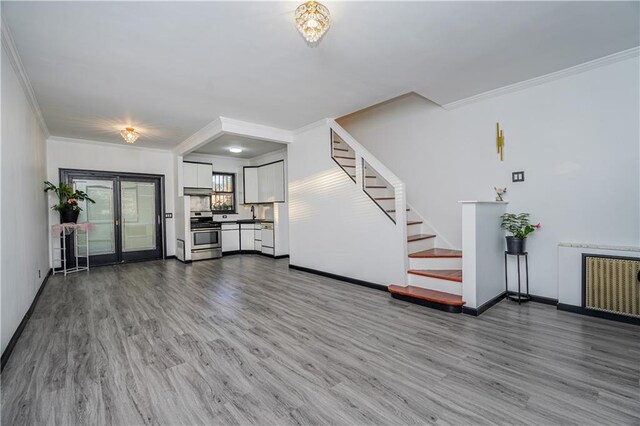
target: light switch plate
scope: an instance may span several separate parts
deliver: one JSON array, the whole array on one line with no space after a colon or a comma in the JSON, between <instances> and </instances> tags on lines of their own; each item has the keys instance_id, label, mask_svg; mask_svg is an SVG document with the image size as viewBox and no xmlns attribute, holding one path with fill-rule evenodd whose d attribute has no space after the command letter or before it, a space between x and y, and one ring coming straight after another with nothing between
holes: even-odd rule
<instances>
[{"instance_id":1,"label":"light switch plate","mask_svg":"<svg viewBox=\"0 0 640 426\"><path fill-rule=\"evenodd\" d=\"M518 171L516 172L512 172L512 182L524 182L525 178L524 175L524 171Z\"/></svg>"},{"instance_id":2,"label":"light switch plate","mask_svg":"<svg viewBox=\"0 0 640 426\"><path fill-rule=\"evenodd\" d=\"M171 213L165 213L165 218L173 218L173 214Z\"/></svg>"}]
</instances>

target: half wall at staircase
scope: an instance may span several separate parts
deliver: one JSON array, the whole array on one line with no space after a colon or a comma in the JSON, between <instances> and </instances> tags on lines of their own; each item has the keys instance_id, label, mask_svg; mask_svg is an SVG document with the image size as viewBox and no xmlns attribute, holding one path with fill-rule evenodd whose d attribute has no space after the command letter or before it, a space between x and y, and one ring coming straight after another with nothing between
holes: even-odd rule
<instances>
[{"instance_id":1,"label":"half wall at staircase","mask_svg":"<svg viewBox=\"0 0 640 426\"><path fill-rule=\"evenodd\" d=\"M332 159L331 150L330 128L326 121L297 134L294 143L289 146L288 157L290 233L290 264L386 286L390 283L403 283L405 279L406 242L398 237L398 228L349 175Z\"/></svg>"}]
</instances>

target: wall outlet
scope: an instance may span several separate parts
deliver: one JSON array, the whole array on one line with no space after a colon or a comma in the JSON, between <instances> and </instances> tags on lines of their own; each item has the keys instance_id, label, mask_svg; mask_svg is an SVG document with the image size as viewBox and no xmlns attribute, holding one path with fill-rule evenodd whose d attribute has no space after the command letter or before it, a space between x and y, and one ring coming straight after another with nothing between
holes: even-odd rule
<instances>
[{"instance_id":1,"label":"wall outlet","mask_svg":"<svg viewBox=\"0 0 640 426\"><path fill-rule=\"evenodd\" d=\"M518 171L516 172L512 172L512 182L525 182L524 171Z\"/></svg>"},{"instance_id":2,"label":"wall outlet","mask_svg":"<svg viewBox=\"0 0 640 426\"><path fill-rule=\"evenodd\" d=\"M172 218L173 218L173 214L171 213L165 213L165 218L169 219Z\"/></svg>"}]
</instances>

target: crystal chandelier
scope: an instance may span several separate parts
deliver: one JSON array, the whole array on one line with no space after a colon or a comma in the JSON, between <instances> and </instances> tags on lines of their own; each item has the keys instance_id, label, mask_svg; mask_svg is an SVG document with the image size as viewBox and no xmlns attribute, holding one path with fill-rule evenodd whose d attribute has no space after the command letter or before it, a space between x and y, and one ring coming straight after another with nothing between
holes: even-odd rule
<instances>
[{"instance_id":1,"label":"crystal chandelier","mask_svg":"<svg viewBox=\"0 0 640 426\"><path fill-rule=\"evenodd\" d=\"M298 6L295 12L295 18L297 29L309 43L316 43L325 33L328 29L331 23L331 20L329 10L323 5L315 1L308 1Z\"/></svg>"},{"instance_id":2,"label":"crystal chandelier","mask_svg":"<svg viewBox=\"0 0 640 426\"><path fill-rule=\"evenodd\" d=\"M128 127L123 130L120 133L126 143L132 144L138 139L139 135L134 129L133 127Z\"/></svg>"}]
</instances>

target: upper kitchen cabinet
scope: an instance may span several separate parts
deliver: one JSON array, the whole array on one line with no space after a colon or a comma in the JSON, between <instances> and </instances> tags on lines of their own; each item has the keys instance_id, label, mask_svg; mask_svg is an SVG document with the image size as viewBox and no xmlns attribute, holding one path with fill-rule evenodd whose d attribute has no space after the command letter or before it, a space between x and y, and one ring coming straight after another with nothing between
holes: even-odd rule
<instances>
[{"instance_id":1,"label":"upper kitchen cabinet","mask_svg":"<svg viewBox=\"0 0 640 426\"><path fill-rule=\"evenodd\" d=\"M284 160L259 166L244 167L244 180L245 189L244 204L257 203L264 203L285 202Z\"/></svg>"},{"instance_id":2,"label":"upper kitchen cabinet","mask_svg":"<svg viewBox=\"0 0 640 426\"><path fill-rule=\"evenodd\" d=\"M183 164L183 188L204 189L211 191L213 188L213 181L212 177L213 173L213 168L212 164L189 162L184 161Z\"/></svg>"},{"instance_id":3,"label":"upper kitchen cabinet","mask_svg":"<svg viewBox=\"0 0 640 426\"><path fill-rule=\"evenodd\" d=\"M244 175L243 174L244 190L244 204L256 203L260 203L259 198L258 167L246 167L243 169Z\"/></svg>"}]
</instances>

